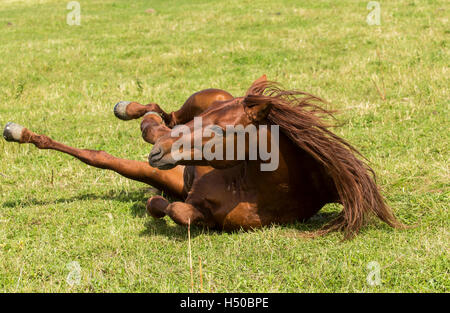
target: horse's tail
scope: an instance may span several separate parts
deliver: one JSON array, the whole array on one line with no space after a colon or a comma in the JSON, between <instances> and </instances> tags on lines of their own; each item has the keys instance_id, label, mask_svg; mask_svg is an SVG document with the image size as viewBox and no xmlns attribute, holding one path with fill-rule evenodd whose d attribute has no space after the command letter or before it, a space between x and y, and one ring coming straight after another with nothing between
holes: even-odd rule
<instances>
[{"instance_id":1,"label":"horse's tail","mask_svg":"<svg viewBox=\"0 0 450 313\"><path fill-rule=\"evenodd\" d=\"M344 231L345 240L351 238L358 233L360 229L367 221L370 216L374 215L381 219L382 221L395 228L406 228L407 226L400 222L394 215L392 210L386 203L375 181L375 176L371 168L365 165L362 161L358 160L358 164L347 164L346 173L336 173L331 175L335 183L343 209L336 218L327 224L321 229L315 232L311 233L312 236L323 235L332 231Z\"/></svg>"}]
</instances>

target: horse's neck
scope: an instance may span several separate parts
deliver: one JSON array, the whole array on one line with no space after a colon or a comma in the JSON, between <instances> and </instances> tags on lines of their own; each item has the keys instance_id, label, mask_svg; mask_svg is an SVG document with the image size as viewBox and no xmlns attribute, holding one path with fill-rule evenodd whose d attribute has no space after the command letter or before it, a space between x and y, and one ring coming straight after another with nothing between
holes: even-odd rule
<instances>
[{"instance_id":1,"label":"horse's neck","mask_svg":"<svg viewBox=\"0 0 450 313\"><path fill-rule=\"evenodd\" d=\"M335 198L334 184L322 165L312 157L298 147L288 138L284 134L280 132L279 137L279 163L277 168L272 171L261 171L261 160L247 162L245 175L248 181L259 188L261 192L269 192L271 188L276 188L275 192L281 192L298 194L303 192L306 196L309 193L320 195L320 198L330 194L330 198Z\"/></svg>"}]
</instances>

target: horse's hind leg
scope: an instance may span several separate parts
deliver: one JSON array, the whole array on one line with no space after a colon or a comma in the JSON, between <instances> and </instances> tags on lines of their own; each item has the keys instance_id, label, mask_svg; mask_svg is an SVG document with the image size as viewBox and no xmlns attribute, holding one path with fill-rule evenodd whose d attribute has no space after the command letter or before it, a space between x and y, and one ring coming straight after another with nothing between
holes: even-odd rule
<instances>
[{"instance_id":1,"label":"horse's hind leg","mask_svg":"<svg viewBox=\"0 0 450 313\"><path fill-rule=\"evenodd\" d=\"M170 170L160 170L151 166L146 162L117 158L103 151L74 148L55 141L44 135L38 135L27 129L15 123L8 123L5 128L3 134L4 138L8 141L23 143L31 143L40 149L50 149L62 152L73 156L86 164L103 169L113 170L121 175L130 179L146 183L180 198L185 196L183 175L184 167L178 166Z\"/></svg>"},{"instance_id":2,"label":"horse's hind leg","mask_svg":"<svg viewBox=\"0 0 450 313\"><path fill-rule=\"evenodd\" d=\"M137 119L149 112L156 112L160 114L167 126L171 128L179 124L183 124L191 120L205 110L215 102L233 99L233 96L229 93L223 90L217 89L207 89L197 92L190 96L179 110L169 113L164 112L157 103L152 103L145 105L140 104L136 102L128 102L122 101L116 104L114 108L114 113L119 119L126 120Z\"/></svg>"}]
</instances>

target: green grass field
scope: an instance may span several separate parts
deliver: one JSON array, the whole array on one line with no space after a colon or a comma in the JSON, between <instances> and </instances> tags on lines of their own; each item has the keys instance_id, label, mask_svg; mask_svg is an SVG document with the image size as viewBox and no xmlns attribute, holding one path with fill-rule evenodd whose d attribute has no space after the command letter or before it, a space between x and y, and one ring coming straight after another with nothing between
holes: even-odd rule
<instances>
[{"instance_id":1,"label":"green grass field","mask_svg":"<svg viewBox=\"0 0 450 313\"><path fill-rule=\"evenodd\" d=\"M70 26L66 23L67 1L1 0L0 7L0 127L11 120L72 146L104 150L119 157L146 160L151 147L142 140L138 121L123 122L113 117L113 105L120 100L160 103L168 112L177 109L191 93L206 88L222 88L237 96L242 95L254 79L263 74L291 89L296 88L316 94L330 101L330 107L342 111L338 119L345 124L335 131L355 145L371 162L387 200L401 221L418 226L408 230L394 230L377 221L370 224L354 240L342 242L342 234L336 233L312 240L299 237L301 231L318 229L340 208L330 206L306 224L275 226L251 232L220 233L193 227L191 233L194 292L448 292L450 287L449 230L449 85L449 3L445 1L381 1L381 26L366 24L367 1L248 1L157 1L81 0L81 26ZM144 184L125 179L112 172L91 168L65 154L0 140L0 292L187 292L191 290L187 229L177 226L170 219L155 220L145 215L145 200L153 194ZM370 261L379 263L381 285L367 284ZM81 269L79 283L72 284L71 262L78 262ZM200 281L200 259L202 267L202 285Z\"/></svg>"}]
</instances>

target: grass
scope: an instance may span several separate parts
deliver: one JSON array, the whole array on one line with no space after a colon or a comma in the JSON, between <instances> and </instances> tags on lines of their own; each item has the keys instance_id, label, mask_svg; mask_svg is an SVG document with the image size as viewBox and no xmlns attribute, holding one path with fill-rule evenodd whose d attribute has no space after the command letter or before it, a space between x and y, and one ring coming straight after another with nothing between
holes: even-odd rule
<instances>
[{"instance_id":1,"label":"grass","mask_svg":"<svg viewBox=\"0 0 450 313\"><path fill-rule=\"evenodd\" d=\"M449 97L449 5L447 1L381 1L381 26L369 26L365 21L368 12L366 1L200 1L157 1L81 0L81 26L66 25L67 3L55 0L25 1L6 0L0 6L0 125L13 121L72 146L104 150L116 156L145 160L151 147L140 138L139 123L118 121L113 115L112 107L118 100L155 101L170 111L179 107L191 93L209 87L222 88L241 96L252 81L264 73L288 87L307 91L328 99L334 108L341 110L340 119L345 125L335 131L357 146L370 160L387 200L401 221L418 226L404 231L394 230L378 222L371 223L354 240L342 242L342 235L337 233L313 240L299 238L299 232L319 228L338 208L330 206L306 224L269 227L251 232L219 233L197 228L191 228L191 239L194 291L239 292L449 292L449 286ZM156 220L144 215L144 202L153 193L143 184L127 180L111 172L90 168L65 154L0 141L0 292L189 292L191 287L188 251L187 229L177 226L170 219ZM371 286L366 282L372 260L380 265L381 285ZM79 284L69 284L70 263L77 261L81 269ZM203 286L200 286L199 258L201 258Z\"/></svg>"}]
</instances>

